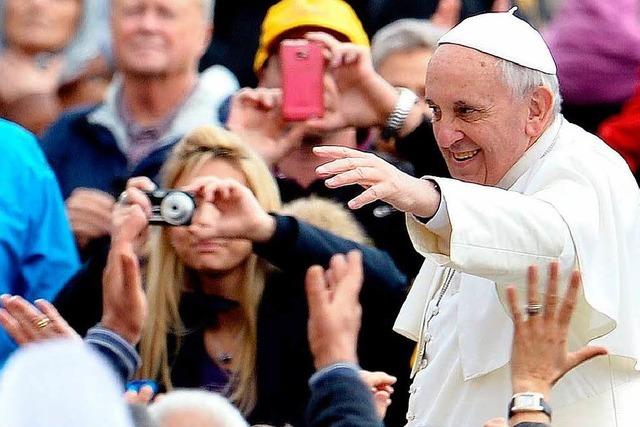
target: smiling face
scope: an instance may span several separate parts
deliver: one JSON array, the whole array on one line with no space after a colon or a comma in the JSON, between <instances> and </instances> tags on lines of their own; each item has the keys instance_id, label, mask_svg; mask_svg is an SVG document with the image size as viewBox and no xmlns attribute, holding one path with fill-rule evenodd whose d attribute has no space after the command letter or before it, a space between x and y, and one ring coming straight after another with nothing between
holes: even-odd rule
<instances>
[{"instance_id":1,"label":"smiling face","mask_svg":"<svg viewBox=\"0 0 640 427\"><path fill-rule=\"evenodd\" d=\"M452 177L469 182L495 186L525 152L535 139L528 135L526 130L529 113L529 100L516 98L504 82L495 58L466 47L446 44L438 47L429 64L426 77L426 101L434 113L433 126L435 137Z\"/></svg>"},{"instance_id":2,"label":"smiling face","mask_svg":"<svg viewBox=\"0 0 640 427\"><path fill-rule=\"evenodd\" d=\"M6 0L5 5L5 36L9 45L13 45L29 54L34 54L42 52L56 52L62 50L71 40L76 32L82 11L82 2L78 0Z\"/></svg>"},{"instance_id":3,"label":"smiling face","mask_svg":"<svg viewBox=\"0 0 640 427\"><path fill-rule=\"evenodd\" d=\"M220 214L212 203L199 203L192 219L192 225L185 227L173 227L168 230L170 242L178 257L187 267L201 273L226 274L240 267L252 252L252 245L250 241L241 239L206 239L200 236L206 233L207 228L215 223ZM191 183L196 178L206 176L214 176L220 178L232 178L247 186L246 178L231 161L220 159L213 159L206 162L192 173L180 177L175 184L175 188L181 188Z\"/></svg>"},{"instance_id":4,"label":"smiling face","mask_svg":"<svg viewBox=\"0 0 640 427\"><path fill-rule=\"evenodd\" d=\"M114 55L118 68L126 73L142 76L163 76L196 71L198 61L206 48L210 35L210 27L204 14L201 0L114 0L112 8L112 35Z\"/></svg>"}]
</instances>

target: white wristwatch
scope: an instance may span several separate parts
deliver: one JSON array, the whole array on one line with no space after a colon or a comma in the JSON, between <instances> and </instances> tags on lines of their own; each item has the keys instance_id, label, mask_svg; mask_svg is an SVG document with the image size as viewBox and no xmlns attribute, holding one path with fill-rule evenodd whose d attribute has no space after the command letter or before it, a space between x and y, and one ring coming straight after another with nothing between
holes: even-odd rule
<instances>
[{"instance_id":1,"label":"white wristwatch","mask_svg":"<svg viewBox=\"0 0 640 427\"><path fill-rule=\"evenodd\" d=\"M508 412L510 419L515 413L526 412L543 412L551 418L552 410L549 404L544 399L543 394L534 392L524 392L522 393L518 393L513 396L509 405Z\"/></svg>"}]
</instances>

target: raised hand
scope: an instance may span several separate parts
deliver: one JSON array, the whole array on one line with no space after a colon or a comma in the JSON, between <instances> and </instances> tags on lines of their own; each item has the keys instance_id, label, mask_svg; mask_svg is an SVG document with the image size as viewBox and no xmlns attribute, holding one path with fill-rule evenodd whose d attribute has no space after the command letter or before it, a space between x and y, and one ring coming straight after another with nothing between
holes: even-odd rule
<instances>
[{"instance_id":1,"label":"raised hand","mask_svg":"<svg viewBox=\"0 0 640 427\"><path fill-rule=\"evenodd\" d=\"M44 300L36 300L34 305L19 296L5 295L0 296L0 302L3 308L0 308L0 324L18 345L58 338L80 339L80 337L68 324L61 316L52 304Z\"/></svg>"},{"instance_id":2,"label":"raised hand","mask_svg":"<svg viewBox=\"0 0 640 427\"><path fill-rule=\"evenodd\" d=\"M147 305L146 296L143 288L138 258L134 251L133 242L120 241L112 245L103 276L103 315L100 323L106 328L116 333L135 347L140 340L147 313Z\"/></svg>"},{"instance_id":3,"label":"raised hand","mask_svg":"<svg viewBox=\"0 0 640 427\"><path fill-rule=\"evenodd\" d=\"M189 229L203 239L214 238L232 238L247 239L256 242L267 241L275 231L275 219L268 214L262 207L249 188L234 179L228 178L223 179L211 176L196 178L190 185L184 187L183 189L196 194L198 206ZM201 215L215 220L199 220Z\"/></svg>"},{"instance_id":4,"label":"raised hand","mask_svg":"<svg viewBox=\"0 0 640 427\"><path fill-rule=\"evenodd\" d=\"M565 374L577 366L594 357L607 354L607 349L600 347L584 347L571 353L568 348L568 334L571 318L576 305L580 287L580 276L578 272L573 272L565 297L559 303L558 292L558 263L551 263L549 271L549 284L543 303L544 310L537 314L524 315L520 309L515 287L509 287L506 292L515 328L511 363L513 392L540 392L548 398L551 387ZM529 307L535 307L539 304L537 287L538 283L537 268L532 266L528 273L528 282L527 303Z\"/></svg>"},{"instance_id":5,"label":"raised hand","mask_svg":"<svg viewBox=\"0 0 640 427\"><path fill-rule=\"evenodd\" d=\"M331 260L329 269L325 270L320 266L313 266L308 269L306 277L306 290L309 309L308 332L308 338L316 369L320 369L338 362L347 362L357 364L357 339L360 328L362 309L359 302L359 294L362 284L363 277L362 268L362 254L357 251L351 251L346 256L341 254L335 255Z\"/></svg>"},{"instance_id":6,"label":"raised hand","mask_svg":"<svg viewBox=\"0 0 640 427\"><path fill-rule=\"evenodd\" d=\"M303 123L297 123L289 124L284 121L281 114L282 96L282 89L259 88L255 89L245 88L234 95L231 104L229 118L227 122L228 128L244 137L244 141L254 149L265 161L270 167L274 165L300 146L308 126Z\"/></svg>"},{"instance_id":7,"label":"raised hand","mask_svg":"<svg viewBox=\"0 0 640 427\"><path fill-rule=\"evenodd\" d=\"M314 147L314 153L320 157L331 159L331 161L318 167L316 171L320 177L327 178L325 184L330 188L334 188L356 184L366 188L364 192L347 203L351 209L357 209L376 200L385 201L400 211L407 212L423 217L429 217L434 215L440 203L440 195L430 181L418 179L402 172L376 155L344 147L330 146Z\"/></svg>"},{"instance_id":8,"label":"raised hand","mask_svg":"<svg viewBox=\"0 0 640 427\"><path fill-rule=\"evenodd\" d=\"M363 127L382 126L393 109L398 98L398 94L394 87L388 83L373 69L369 48L349 43L342 43L328 34L312 32L305 35L308 40L319 42L325 46L325 57L327 58L328 70L334 78L339 93L337 105L326 111L324 117L310 120L306 122L310 129L320 132L328 132L352 126L357 127Z\"/></svg>"}]
</instances>

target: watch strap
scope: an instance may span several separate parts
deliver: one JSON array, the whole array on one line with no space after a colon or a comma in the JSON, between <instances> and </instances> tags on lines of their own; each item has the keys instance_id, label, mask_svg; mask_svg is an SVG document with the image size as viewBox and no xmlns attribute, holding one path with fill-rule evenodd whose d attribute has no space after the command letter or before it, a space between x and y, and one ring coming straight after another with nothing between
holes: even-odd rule
<instances>
[{"instance_id":1,"label":"watch strap","mask_svg":"<svg viewBox=\"0 0 640 427\"><path fill-rule=\"evenodd\" d=\"M382 131L382 138L387 139L397 136L398 132L403 126L410 112L418 101L418 96L410 90L406 88L398 88L399 96L397 101L393 110L387 119Z\"/></svg>"}]
</instances>

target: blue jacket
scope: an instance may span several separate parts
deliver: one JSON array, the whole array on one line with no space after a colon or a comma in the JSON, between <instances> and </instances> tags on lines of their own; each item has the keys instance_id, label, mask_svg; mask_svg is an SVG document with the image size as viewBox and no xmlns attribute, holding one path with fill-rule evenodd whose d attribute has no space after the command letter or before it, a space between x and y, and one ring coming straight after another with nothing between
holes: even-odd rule
<instances>
[{"instance_id":1,"label":"blue jacket","mask_svg":"<svg viewBox=\"0 0 640 427\"><path fill-rule=\"evenodd\" d=\"M33 136L18 126L0 119L0 181L2 188L0 195L0 292L20 295L31 301L41 298L52 299L79 267L78 256L55 178ZM0 367L16 346L5 332L0 329Z\"/></svg>"},{"instance_id":2,"label":"blue jacket","mask_svg":"<svg viewBox=\"0 0 640 427\"><path fill-rule=\"evenodd\" d=\"M98 189L117 196L124 190L127 180L133 176L146 176L156 179L161 166L177 140L156 150L143 160L134 168L130 170L126 157L119 148L111 131L101 125L90 123L87 118L97 107L95 106L65 113L42 137L41 144L47 158L58 180L64 199L67 199L75 188L82 187Z\"/></svg>"}]
</instances>

